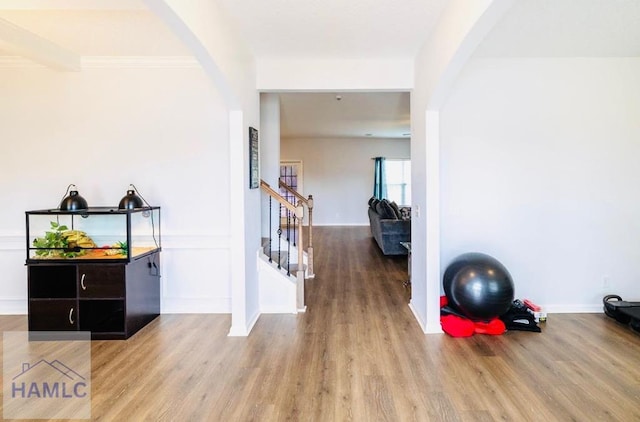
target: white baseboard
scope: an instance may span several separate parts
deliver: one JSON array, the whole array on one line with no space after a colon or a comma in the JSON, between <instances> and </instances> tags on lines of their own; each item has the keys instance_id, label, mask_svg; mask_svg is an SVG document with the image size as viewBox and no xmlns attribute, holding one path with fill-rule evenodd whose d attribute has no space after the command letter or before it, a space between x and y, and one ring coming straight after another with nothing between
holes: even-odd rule
<instances>
[{"instance_id":1,"label":"white baseboard","mask_svg":"<svg viewBox=\"0 0 640 422\"><path fill-rule=\"evenodd\" d=\"M246 327L240 326L237 324L233 324L232 320L232 326L228 334L229 337L245 337L249 335L255 325L261 314L258 311L248 323Z\"/></svg>"},{"instance_id":2,"label":"white baseboard","mask_svg":"<svg viewBox=\"0 0 640 422\"><path fill-rule=\"evenodd\" d=\"M593 305L587 305L583 304L579 305L566 305L556 304L554 305L542 305L543 311L547 312L547 314L552 313L603 313L603 304Z\"/></svg>"},{"instance_id":3,"label":"white baseboard","mask_svg":"<svg viewBox=\"0 0 640 422\"><path fill-rule=\"evenodd\" d=\"M231 313L231 298L162 298L161 311L162 314L184 314L213 313L215 314L222 313L226 314Z\"/></svg>"},{"instance_id":4,"label":"white baseboard","mask_svg":"<svg viewBox=\"0 0 640 422\"><path fill-rule=\"evenodd\" d=\"M441 324L438 322L434 324L428 324L424 330L425 334L443 334L444 332L442 329Z\"/></svg>"},{"instance_id":5,"label":"white baseboard","mask_svg":"<svg viewBox=\"0 0 640 422\"><path fill-rule=\"evenodd\" d=\"M410 302L408 306L412 312L421 329L426 333L426 324L420 316L416 311L414 306L412 302Z\"/></svg>"},{"instance_id":6,"label":"white baseboard","mask_svg":"<svg viewBox=\"0 0 640 422\"><path fill-rule=\"evenodd\" d=\"M28 312L27 299L0 299L0 315L26 315Z\"/></svg>"},{"instance_id":7,"label":"white baseboard","mask_svg":"<svg viewBox=\"0 0 640 422\"><path fill-rule=\"evenodd\" d=\"M292 311L290 307L261 307L260 312L262 314L295 314L298 312Z\"/></svg>"}]
</instances>

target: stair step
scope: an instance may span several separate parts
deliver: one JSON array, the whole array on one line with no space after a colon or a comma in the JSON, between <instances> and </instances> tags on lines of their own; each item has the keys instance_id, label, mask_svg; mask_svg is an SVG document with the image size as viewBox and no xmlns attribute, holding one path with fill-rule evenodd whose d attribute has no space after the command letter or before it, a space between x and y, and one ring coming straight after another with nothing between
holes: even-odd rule
<instances>
[{"instance_id":1,"label":"stair step","mask_svg":"<svg viewBox=\"0 0 640 422\"><path fill-rule=\"evenodd\" d=\"M277 251L272 251L271 256L271 260L275 262L276 262L280 261L281 265L286 265L286 264L289 260L286 253L284 251L279 255ZM269 255L265 253L265 255L269 256Z\"/></svg>"},{"instance_id":2,"label":"stair step","mask_svg":"<svg viewBox=\"0 0 640 422\"><path fill-rule=\"evenodd\" d=\"M298 270L298 265L296 264L291 264L288 269L291 274L295 274ZM287 271L287 266L285 265L280 265L280 269L284 272L286 273ZM302 267L303 272L306 268L306 267L304 264ZM274 262L275 266L276 265L278 264Z\"/></svg>"},{"instance_id":3,"label":"stair step","mask_svg":"<svg viewBox=\"0 0 640 422\"><path fill-rule=\"evenodd\" d=\"M272 239L271 241L271 245L270 245L269 244L269 238L261 238L261 245L264 250L269 250L269 245L272 250L277 250L279 245L282 249L283 249L287 247L287 246L290 242L284 237L282 237L279 242L277 238ZM291 245L295 247L297 245L291 241Z\"/></svg>"},{"instance_id":4,"label":"stair step","mask_svg":"<svg viewBox=\"0 0 640 422\"><path fill-rule=\"evenodd\" d=\"M290 274L295 276L295 275L299 268L297 263L293 263L289 266L288 270ZM286 275L287 271L286 259L285 262L280 264L280 271L284 273ZM278 264L277 259L272 259L272 263L276 268ZM303 271L306 271L307 266L305 264L301 267ZM264 260L268 260L268 256L264 258L266 259Z\"/></svg>"},{"instance_id":5,"label":"stair step","mask_svg":"<svg viewBox=\"0 0 640 422\"><path fill-rule=\"evenodd\" d=\"M281 271L285 274L287 273L287 264L290 259L297 260L297 256L291 256L288 258L286 250L271 250L271 262L277 266L279 262ZM268 261L269 257L269 238L262 238L262 245L263 253ZM293 261L290 265L288 270L290 274L294 276L298 270L298 263ZM306 272L308 266L304 264L302 266L302 270ZM283 239L282 246L286 245L286 240ZM273 249L273 240L271 245Z\"/></svg>"}]
</instances>

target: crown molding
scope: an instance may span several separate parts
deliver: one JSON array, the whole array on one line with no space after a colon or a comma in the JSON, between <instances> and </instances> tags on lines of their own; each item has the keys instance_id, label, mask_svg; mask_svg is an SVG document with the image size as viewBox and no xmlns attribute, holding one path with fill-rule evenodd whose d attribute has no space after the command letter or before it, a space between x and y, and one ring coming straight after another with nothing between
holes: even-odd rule
<instances>
[{"instance_id":1,"label":"crown molding","mask_svg":"<svg viewBox=\"0 0 640 422\"><path fill-rule=\"evenodd\" d=\"M22 57L20 56L0 56L0 68L47 68L43 65Z\"/></svg>"},{"instance_id":2,"label":"crown molding","mask_svg":"<svg viewBox=\"0 0 640 422\"><path fill-rule=\"evenodd\" d=\"M191 56L85 56L81 58L82 68L199 68L200 65L196 58Z\"/></svg>"},{"instance_id":3,"label":"crown molding","mask_svg":"<svg viewBox=\"0 0 640 422\"><path fill-rule=\"evenodd\" d=\"M132 1L130 0L0 0L0 7L4 10L147 10L147 7L139 0Z\"/></svg>"},{"instance_id":4,"label":"crown molding","mask_svg":"<svg viewBox=\"0 0 640 422\"><path fill-rule=\"evenodd\" d=\"M25 29L5 19L0 18L0 38L10 51L57 70L68 71L80 71L80 56L73 52L31 31Z\"/></svg>"},{"instance_id":5,"label":"crown molding","mask_svg":"<svg viewBox=\"0 0 640 422\"><path fill-rule=\"evenodd\" d=\"M93 69L97 68L116 69L164 68L169 69L200 68L200 64L193 56L83 56L81 59L81 69ZM20 56L0 56L0 68L45 68L48 67Z\"/></svg>"}]
</instances>

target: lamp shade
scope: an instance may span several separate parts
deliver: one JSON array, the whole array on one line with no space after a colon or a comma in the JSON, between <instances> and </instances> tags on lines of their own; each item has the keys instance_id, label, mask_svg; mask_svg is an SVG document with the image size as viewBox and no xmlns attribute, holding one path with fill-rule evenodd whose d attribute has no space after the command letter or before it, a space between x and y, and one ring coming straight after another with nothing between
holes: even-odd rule
<instances>
[{"instance_id":1,"label":"lamp shade","mask_svg":"<svg viewBox=\"0 0 640 422\"><path fill-rule=\"evenodd\" d=\"M129 209L142 208L144 205L142 199L138 196L134 190L127 190L127 194L122 198L119 204L119 209Z\"/></svg>"},{"instance_id":2,"label":"lamp shade","mask_svg":"<svg viewBox=\"0 0 640 422\"><path fill-rule=\"evenodd\" d=\"M84 210L88 209L88 205L86 200L81 196L79 194L77 190L71 190L68 195L61 201L59 208L63 211L75 211Z\"/></svg>"}]
</instances>

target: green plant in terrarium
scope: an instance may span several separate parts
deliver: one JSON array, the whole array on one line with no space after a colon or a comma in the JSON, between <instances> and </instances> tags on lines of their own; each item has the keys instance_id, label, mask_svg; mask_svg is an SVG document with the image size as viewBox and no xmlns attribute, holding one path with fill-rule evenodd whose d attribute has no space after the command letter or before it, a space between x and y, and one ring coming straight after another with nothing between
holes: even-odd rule
<instances>
[{"instance_id":1,"label":"green plant in terrarium","mask_svg":"<svg viewBox=\"0 0 640 422\"><path fill-rule=\"evenodd\" d=\"M123 255L127 255L128 248L127 243L128 242L117 242L116 245L119 249L119 253Z\"/></svg>"},{"instance_id":2,"label":"green plant in terrarium","mask_svg":"<svg viewBox=\"0 0 640 422\"><path fill-rule=\"evenodd\" d=\"M59 223L52 221L51 224L51 231L46 231L44 237L35 238L33 241L33 246L37 248L36 252L36 256L44 257L59 254L60 250L68 247L68 243L66 239L62 234L63 231L68 230L67 225L60 225Z\"/></svg>"},{"instance_id":3,"label":"green plant in terrarium","mask_svg":"<svg viewBox=\"0 0 640 422\"><path fill-rule=\"evenodd\" d=\"M77 230L69 230L67 226L57 223L59 222L51 221L51 231L46 231L44 237L38 237L33 240L33 246L37 249L35 255L43 258L50 257L75 258L86 254L86 249L96 248L96 246L92 239L84 232Z\"/></svg>"}]
</instances>

